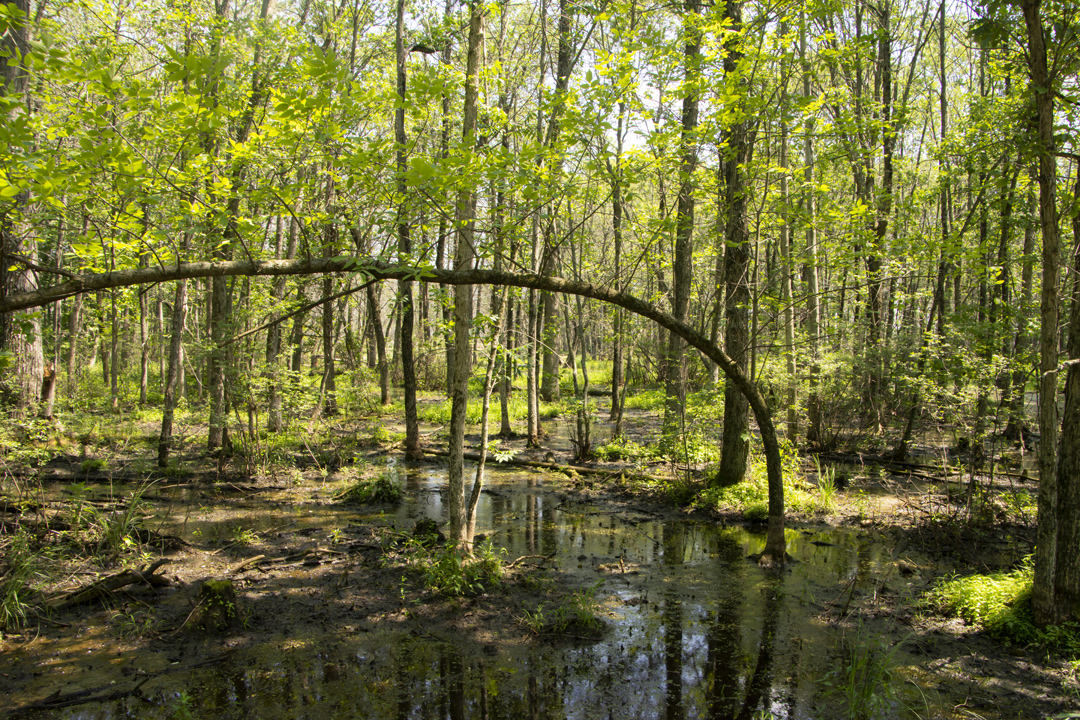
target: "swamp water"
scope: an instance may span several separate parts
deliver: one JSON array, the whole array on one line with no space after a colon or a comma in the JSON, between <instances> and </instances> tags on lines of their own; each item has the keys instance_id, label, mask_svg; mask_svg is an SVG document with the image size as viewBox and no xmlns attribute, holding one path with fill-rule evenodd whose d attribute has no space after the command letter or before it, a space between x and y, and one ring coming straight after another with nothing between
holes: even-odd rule
<instances>
[{"instance_id":1,"label":"swamp water","mask_svg":"<svg viewBox=\"0 0 1080 720\"><path fill-rule=\"evenodd\" d=\"M823 718L842 717L846 700L824 684L840 666L835 649L840 632L832 624L851 594L885 592L899 583L890 549L855 530L788 531L788 551L797 562L780 574L764 570L746 557L763 549L764 533L689 520L661 518L647 508L579 502L560 491L558 482L540 473L509 472L497 466L488 470L488 483L479 503L477 527L507 559L545 554L548 581L595 599L608 628L599 640L534 636L521 624L503 625L503 635L433 633L415 621L376 624L329 622L322 630L236 643L223 663L167 671L178 659L137 650L124 653L125 661L152 675L136 692L116 700L36 713L31 717L280 718ZM429 467L399 471L407 499L398 509L368 514L324 505L238 509L215 525L175 505L161 527L195 539L216 532L223 540L238 527L262 530L284 526L325 535L363 520L406 530L422 517L442 518L445 471ZM931 700L911 682L900 682L890 716L911 704L925 711ZM82 640L105 666L114 661L103 634L90 631ZM509 609L516 617L558 610L534 605ZM292 591L311 593L298 572Z\"/></svg>"}]
</instances>

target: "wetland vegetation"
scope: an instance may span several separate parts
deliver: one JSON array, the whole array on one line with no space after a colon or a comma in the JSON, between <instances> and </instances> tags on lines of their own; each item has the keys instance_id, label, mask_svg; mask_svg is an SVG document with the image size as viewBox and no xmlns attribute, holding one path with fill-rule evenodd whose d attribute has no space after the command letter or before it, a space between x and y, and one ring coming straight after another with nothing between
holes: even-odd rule
<instances>
[{"instance_id":1,"label":"wetland vegetation","mask_svg":"<svg viewBox=\"0 0 1080 720\"><path fill-rule=\"evenodd\" d=\"M1075 129L1080 27L1072 0L958 3L887 0L645 4L637 0L439 3L374 0L0 0L0 712L25 717L767 718L1063 718L1080 714L1080 213L1080 156Z\"/></svg>"}]
</instances>

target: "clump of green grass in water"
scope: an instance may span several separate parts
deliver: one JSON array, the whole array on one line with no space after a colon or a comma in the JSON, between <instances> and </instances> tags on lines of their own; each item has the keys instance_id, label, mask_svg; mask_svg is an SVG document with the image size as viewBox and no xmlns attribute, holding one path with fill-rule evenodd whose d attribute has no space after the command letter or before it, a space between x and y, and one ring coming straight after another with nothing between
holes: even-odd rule
<instances>
[{"instance_id":1,"label":"clump of green grass in water","mask_svg":"<svg viewBox=\"0 0 1080 720\"><path fill-rule=\"evenodd\" d=\"M397 482L384 472L372 478L362 478L353 483L336 495L334 499L338 502L348 504L396 504L401 502L403 493Z\"/></svg>"},{"instance_id":2,"label":"clump of green grass in water","mask_svg":"<svg viewBox=\"0 0 1080 720\"><path fill-rule=\"evenodd\" d=\"M1033 559L1029 555L1017 569L1007 572L971 576L945 581L926 595L926 602L931 608L944 614L962 617L966 622L981 626L991 636L1003 641L1023 645L1033 645L1057 651L1072 659L1080 659L1080 623L1067 623L1062 626L1048 626L1043 629L1036 627L1031 608L1031 599L1034 574Z\"/></svg>"},{"instance_id":3,"label":"clump of green grass in water","mask_svg":"<svg viewBox=\"0 0 1080 720\"><path fill-rule=\"evenodd\" d=\"M835 512L838 505L836 497L837 489L835 467L822 468L818 458L815 454L814 459L817 475L817 488L819 499L818 505L821 510L825 512Z\"/></svg>"},{"instance_id":4,"label":"clump of green grass in water","mask_svg":"<svg viewBox=\"0 0 1080 720\"><path fill-rule=\"evenodd\" d=\"M101 548L110 558L115 559L125 552L137 549L139 545L138 534L139 523L146 510L146 504L142 497L151 484L146 484L129 494L128 501L124 509L118 513L102 516L100 524Z\"/></svg>"},{"instance_id":5,"label":"clump of green grass in water","mask_svg":"<svg viewBox=\"0 0 1080 720\"><path fill-rule=\"evenodd\" d=\"M501 558L489 540L475 546L472 556L465 554L453 547L445 546L429 550L425 548L417 551L417 557L412 561L422 566L425 585L431 590L439 594L452 597L470 596L479 594L500 584L503 573Z\"/></svg>"},{"instance_id":6,"label":"clump of green grass in water","mask_svg":"<svg viewBox=\"0 0 1080 720\"><path fill-rule=\"evenodd\" d=\"M603 581L601 580L588 587L575 591L563 601L554 604L542 603L532 612L526 610L521 622L530 630L536 634L547 633L596 637L603 633L606 626L600 614L600 604L596 597L596 593Z\"/></svg>"},{"instance_id":7,"label":"clump of green grass in water","mask_svg":"<svg viewBox=\"0 0 1080 720\"><path fill-rule=\"evenodd\" d=\"M824 677L821 683L829 689L829 694L839 694L843 697L845 716L851 720L868 720L884 715L895 702L895 690L892 683L895 655L903 643L893 643L886 637L873 633L860 623L853 633L842 635L839 645L840 665Z\"/></svg>"}]
</instances>

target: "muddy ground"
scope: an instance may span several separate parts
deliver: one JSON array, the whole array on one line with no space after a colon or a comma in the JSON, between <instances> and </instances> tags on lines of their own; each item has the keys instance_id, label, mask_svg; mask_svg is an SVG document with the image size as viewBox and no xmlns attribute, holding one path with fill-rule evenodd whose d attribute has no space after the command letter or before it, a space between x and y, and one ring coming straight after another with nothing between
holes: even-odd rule
<instances>
[{"instance_id":1,"label":"muddy ground","mask_svg":"<svg viewBox=\"0 0 1080 720\"><path fill-rule=\"evenodd\" d=\"M36 616L24 631L6 634L0 645L0 715L27 717L203 717L182 689L193 673L273 648L284 656L354 637L379 638L404 633L420 641L464 649L482 663L529 653L529 647L590 642L589 631L570 629L556 635L530 623L525 609L556 605L577 587L545 555L503 558L508 567L501 583L464 598L447 598L426 590L403 545L417 521L396 514L393 506L357 509L354 517L343 516L334 499L356 471L316 466L252 477L242 467L189 456L184 476L153 477L136 452L128 465L113 461L108 471L91 470L82 455L59 455L42 470L42 496L50 507L72 483L87 483L105 503L110 487L118 498L150 478L144 490L146 543L107 568L93 559L67 565L65 578L50 589L54 601L100 578L165 558L159 574L168 584L133 583L109 597ZM884 570L860 586L840 584L813 599L811 611L822 625L848 632L859 626L903 645L902 670L894 681L916 687L926 702L883 709L886 715L969 718L1046 718L1080 710L1080 691L1072 666L1037 649L1001 645L958 620L938 617L919 605L919 596L937 581L960 571L1003 569L1031 551L1032 526L1016 522L964 523L961 477L951 484L918 472L879 471L868 465L843 471L850 478L836 515L791 517L788 526L808 537L833 528L854 529L888 551ZM694 513L670 505L662 494L617 479L617 464L600 464L607 474L577 476L535 471L538 496L552 503L587 504L591 512L623 519L687 520L710 525L747 525L740 514ZM198 608L200 588L208 580L229 580L235 588L239 617L223 630L206 629ZM547 448L528 452L520 439L503 445L518 448L517 458L570 463L568 444L553 437ZM368 447L368 471L384 466L394 447ZM999 477L1001 491L1035 487L1022 477ZM638 572L621 560L593 568L612 575ZM435 457L416 467L438 470L442 462ZM835 645L814 650L835 657Z\"/></svg>"}]
</instances>

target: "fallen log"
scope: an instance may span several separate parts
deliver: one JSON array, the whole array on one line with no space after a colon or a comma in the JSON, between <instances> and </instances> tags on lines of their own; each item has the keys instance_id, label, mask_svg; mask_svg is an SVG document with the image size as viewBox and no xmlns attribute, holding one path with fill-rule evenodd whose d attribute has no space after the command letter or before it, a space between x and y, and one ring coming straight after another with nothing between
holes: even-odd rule
<instances>
[{"instance_id":1,"label":"fallen log","mask_svg":"<svg viewBox=\"0 0 1080 720\"><path fill-rule=\"evenodd\" d=\"M151 586L158 587L170 585L171 581L164 576L154 574L161 565L169 562L168 558L162 558L140 570L128 569L101 579L82 589L74 591L49 607L54 610L63 610L78 605L101 599L105 600L111 598L116 590L135 583L144 583Z\"/></svg>"},{"instance_id":2,"label":"fallen log","mask_svg":"<svg viewBox=\"0 0 1080 720\"><path fill-rule=\"evenodd\" d=\"M821 453L816 455L820 460L851 465L873 465L889 467L912 471L925 471L921 473L912 473L916 476L935 481L948 481L950 476L956 475L962 478L970 473L970 469L956 466L939 466L911 461L894 459L883 455L857 455L838 453ZM1032 480L1026 472L1017 473L996 467L994 471L994 476L1002 476L1025 481ZM989 470L983 470L976 473L981 476L989 476Z\"/></svg>"}]
</instances>

